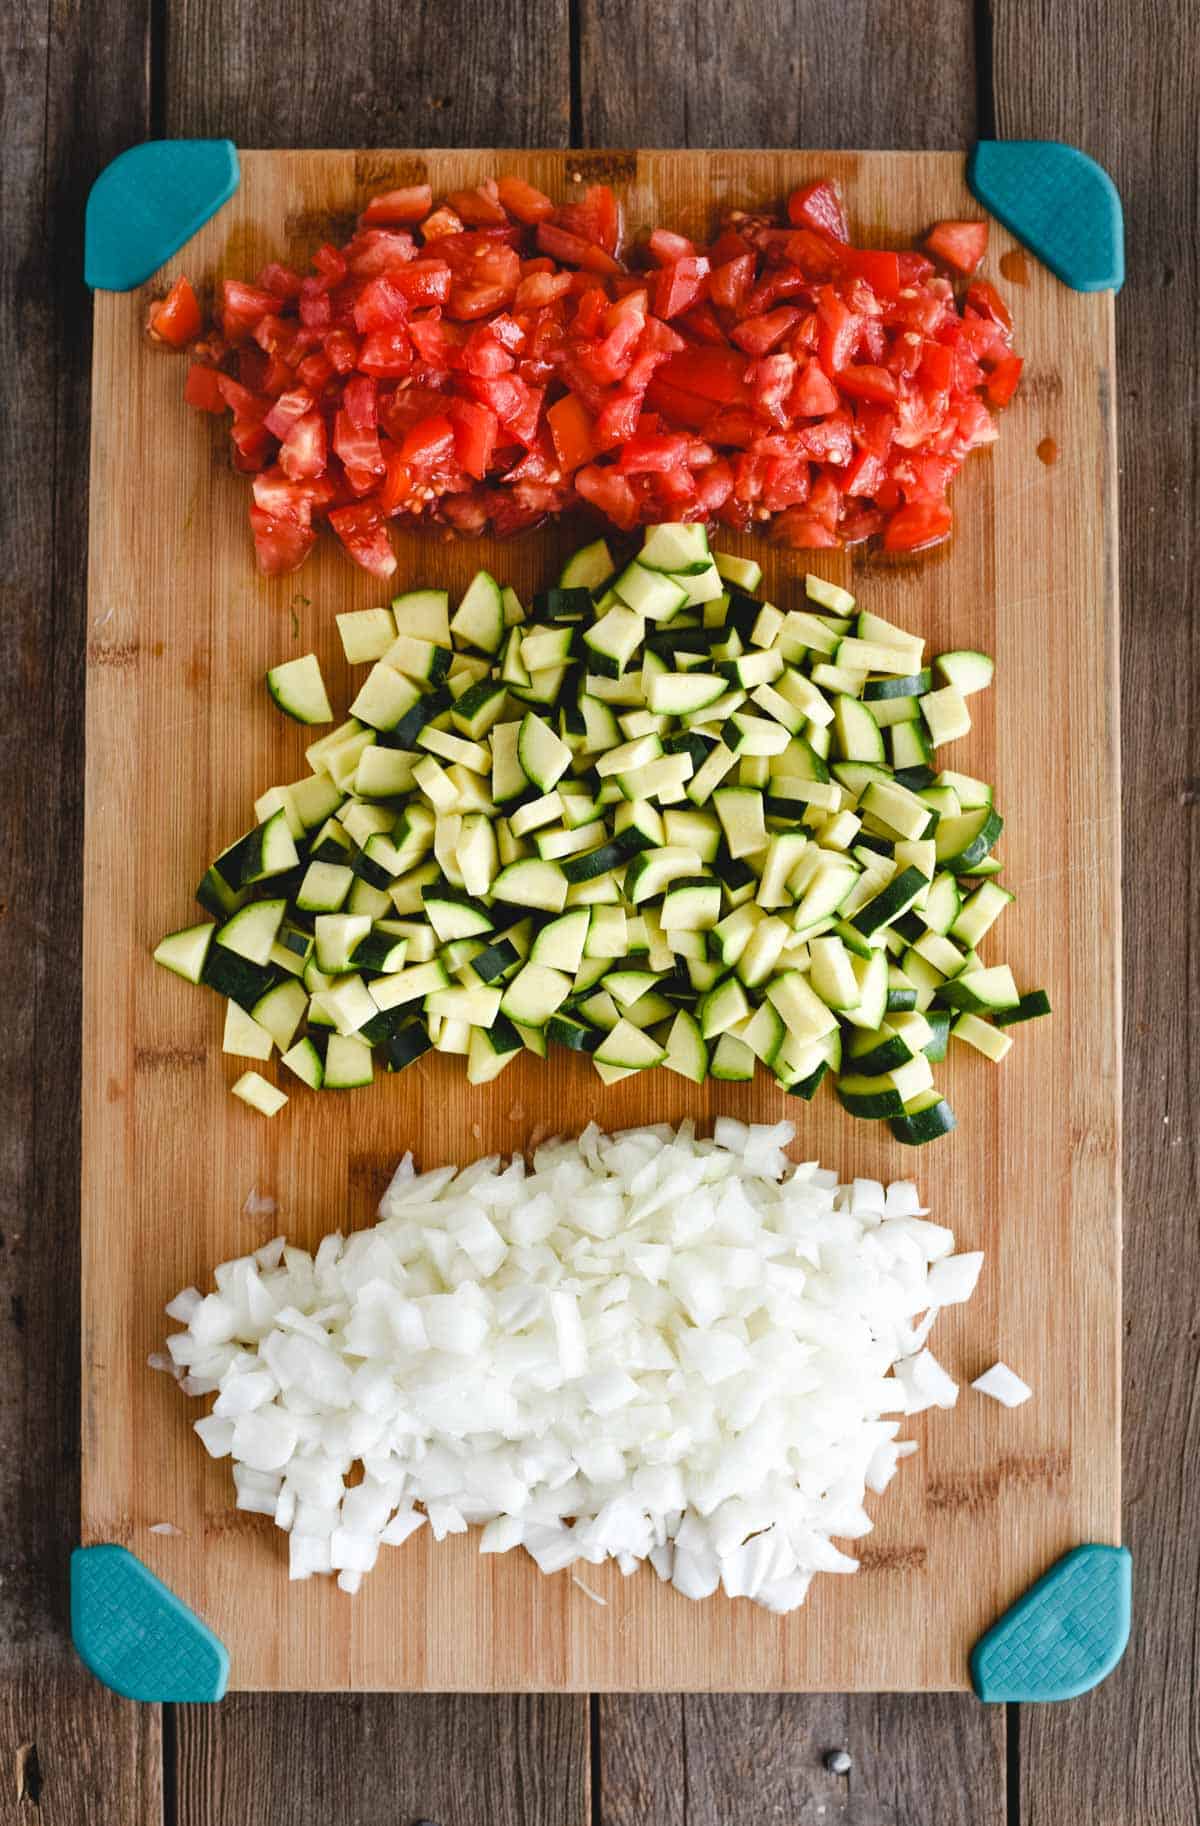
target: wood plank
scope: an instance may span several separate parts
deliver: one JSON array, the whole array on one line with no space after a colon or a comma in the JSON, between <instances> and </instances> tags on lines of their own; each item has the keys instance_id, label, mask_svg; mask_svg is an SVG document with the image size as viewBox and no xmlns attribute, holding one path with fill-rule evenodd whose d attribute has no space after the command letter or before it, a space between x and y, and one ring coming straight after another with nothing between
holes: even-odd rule
<instances>
[{"instance_id":1,"label":"wood plank","mask_svg":"<svg viewBox=\"0 0 1200 1826\"><path fill-rule=\"evenodd\" d=\"M606 1696L600 1704L600 1826L725 1826L733 1819L823 1822L830 1826L925 1826L935 1816L938 1826L1002 1826L1006 1816L1004 1781L1005 1718L1003 1708L983 1708L967 1695L916 1694L899 1696L700 1695L689 1697ZM852 1759L848 1775L836 1775L825 1764L828 1753L845 1749Z\"/></svg>"},{"instance_id":2,"label":"wood plank","mask_svg":"<svg viewBox=\"0 0 1200 1826\"><path fill-rule=\"evenodd\" d=\"M170 0L165 58L168 133L230 137L241 147L280 146L566 146L570 134L569 0L490 0L485 13L435 0L406 5L402 15L348 8L343 22L327 5L227 5L224 0Z\"/></svg>"},{"instance_id":3,"label":"wood plank","mask_svg":"<svg viewBox=\"0 0 1200 1826\"><path fill-rule=\"evenodd\" d=\"M1080 146L1105 163L1125 198L1128 280L1117 309L1117 375L1120 406L1123 767L1126 1021L1125 1202L1131 1215L1125 1258L1126 1541L1135 1565L1134 1640L1120 1670L1096 1692L1067 1706L1028 1708L1020 1720L1021 1816L1025 1826L1170 1826L1196 1816L1198 1785L1195 1727L1200 1687L1193 1622L1200 1557L1189 1468L1200 1445L1194 1391L1200 1358L1194 1311L1200 1252L1196 1222L1196 1035L1200 1009L1200 966L1195 929L1200 860L1200 640L1195 583L1200 550L1194 507L1199 484L1192 388L1200 353L1200 141L1195 104L1200 68L1196 36L1170 11L1138 20L1117 0L1051 6L1034 0L997 0L994 9L997 130L1003 137L1052 136ZM1030 55L1048 30L1072 51L1067 59ZM1153 138L1128 126L1144 118L1151 97ZM1170 856L1170 892L1161 891L1161 857Z\"/></svg>"},{"instance_id":4,"label":"wood plank","mask_svg":"<svg viewBox=\"0 0 1200 1826\"><path fill-rule=\"evenodd\" d=\"M658 1073L603 1093L582 1061L518 1062L490 1095L470 1094L454 1062L443 1057L355 1096L351 1124L338 1100L297 1097L272 1125L230 1102L222 1089L236 1068L218 1053L211 1000L183 990L148 961L159 933L188 916L187 884L246 817L248 782L296 777L303 735L263 713L253 679L296 640L315 643L342 689L330 610L369 603L372 580L354 573L328 543L299 580L253 577L244 529L245 486L225 471L203 426L181 423L178 368L141 339L137 300L104 299L98 364L90 653L86 1163L89 1386L98 1378L116 1396L102 1419L85 1410L85 1523L89 1538L126 1539L192 1601L234 1648L234 1684L248 1686L479 1688L962 1688L967 1648L982 1626L1072 1539L1116 1530L1115 758L1095 677L1107 663L1113 604L1104 385L1110 380L1111 300L1081 299L1034 272L1021 311L1036 378L1009 413L1004 436L958 491L958 533L933 561L890 568L836 554L830 567L903 623L921 627L934 648L979 640L998 653L998 684L957 764L996 780L1013 885L1038 891L1011 918L1004 948L1023 982L1049 981L1060 1012L1053 1027L1025 1035L1001 1075L961 1056L946 1068L961 1127L918 1163L933 1206L993 1263L970 1312L943 1318L938 1348L968 1378L1003 1347L1040 1391L1017 1416L965 1400L955 1413L918 1422L927 1454L881 1506L866 1572L819 1585L805 1612L785 1621L720 1600L692 1607L649 1580L597 1574L608 1610L598 1611L565 1580L543 1582L526 1561L481 1561L467 1538L435 1550L420 1538L372 1575L369 1596L351 1606L328 1586L289 1591L271 1528L233 1519L223 1469L200 1458L174 1388L143 1368L159 1337L161 1300L279 1224L312 1240L335 1215L361 1222L371 1212L381 1172L410 1144L425 1162L507 1147L597 1114L613 1126L692 1113L704 1122L716 1110L775 1117L779 1100L762 1079L756 1087L709 1086L699 1097ZM963 210L961 161L947 155L514 155L510 163L556 191L568 175L602 168L620 180L632 226L663 218L696 232L716 206L776 196L803 176L830 169L845 182L854 214L916 233L931 216ZM288 219L314 231L374 181L390 155L247 155L240 193L188 253L204 278L282 250ZM482 559L526 592L572 535L565 530L503 548L404 542L398 584L429 576L459 587ZM918 1166L871 1127L846 1122L832 1097L804 1114L803 1144L846 1172L889 1178ZM1042 664L1049 605L1072 599L1090 617L1090 636ZM1060 387L1065 447L1080 454L1049 471L1034 456L1036 419ZM118 397L126 424L179 425L148 478L134 437L113 435ZM1046 770L1073 809L1066 828L1020 813ZM493 155L423 156L434 187L480 175ZM1044 1289L1074 1287L1068 1350L1044 1322ZM764 552L768 590L790 602L801 566L776 548ZM249 1189L271 1189L282 1216L253 1221L240 1215ZM1026 743L997 740L997 727L1047 731L1032 781ZM1005 1163L1031 1159L1030 1183L1013 1209ZM135 818L141 835L133 868L124 837ZM204 1150L179 1149L179 1133L204 1133ZM191 613L178 613L178 576L187 576ZM173 1520L181 1533L150 1535L153 1521Z\"/></svg>"},{"instance_id":5,"label":"wood plank","mask_svg":"<svg viewBox=\"0 0 1200 1826\"><path fill-rule=\"evenodd\" d=\"M694 0L693 4L662 5L661 0L578 0L582 140L585 145L735 148L761 144L804 147L939 149L974 139L974 9L969 0L907 0L881 7L875 0L836 0L799 7L759 0ZM637 46L636 54L623 59L616 79L613 52L617 46Z\"/></svg>"},{"instance_id":6,"label":"wood plank","mask_svg":"<svg viewBox=\"0 0 1200 1826\"><path fill-rule=\"evenodd\" d=\"M0 539L5 555L0 703L0 955L11 1021L0 1088L0 1510L4 1518L3 1576L0 1580L0 1820L78 1826L103 1794L112 1819L145 1822L161 1815L158 1709L134 1707L101 1690L78 1664L67 1638L66 1572L79 1527L78 1372L79 902L70 888L80 871L87 462L91 308L78 277L83 198L94 174L117 150L148 131L144 4L96 0L86 14L61 0L39 6L20 0L0 13L0 67L4 72L5 231L0 240L0 402Z\"/></svg>"},{"instance_id":7,"label":"wood plank","mask_svg":"<svg viewBox=\"0 0 1200 1826\"><path fill-rule=\"evenodd\" d=\"M439 1826L587 1826L590 1810L587 1701L561 1697L334 1696L235 1694L218 1707L178 1708L177 1810L173 1826L228 1826L232 1820L253 1820L256 1826L297 1826L300 1821L424 1822Z\"/></svg>"},{"instance_id":8,"label":"wood plank","mask_svg":"<svg viewBox=\"0 0 1200 1826\"><path fill-rule=\"evenodd\" d=\"M215 8L204 0L172 0L167 64L169 128L175 133L230 133L243 145L382 144L409 136L430 144L567 144L570 89L566 0L491 6L485 32L475 30L470 8L434 3L406 10L403 29L388 29L364 66L354 33L340 43L323 5ZM221 1823L244 1812L249 1793L262 1826L328 1818L435 1820L438 1826L472 1826L481 1818L571 1826L588 1818L588 1710L585 1698L475 1700L377 1695L363 1701L335 1702L261 1693L233 1697L217 1710L182 1708L177 1719L177 1821ZM319 55L274 57L280 30L290 43L319 42ZM352 93L359 116L347 132L345 103Z\"/></svg>"},{"instance_id":9,"label":"wood plank","mask_svg":"<svg viewBox=\"0 0 1200 1826\"><path fill-rule=\"evenodd\" d=\"M769 138L799 145L945 146L970 143L975 133L975 7L966 0L905 0L881 10L869 0L837 0L837 5L698 7L682 12L636 0L582 0L583 137L593 145L637 142L642 119L653 118L658 144L740 145L763 136L761 122L771 122ZM846 1743L874 1742L878 1765L912 1772L904 1796L914 1818L928 1818L948 1790L931 1772L925 1746L938 1745L938 1761L954 1756L961 1773L954 1787L983 1820L1002 1802L1006 1787L1003 1719L950 1695L907 1701L865 1696L797 1702L797 1732L818 1740L828 1705L844 1706ZM671 1826L682 1819L686 1778L719 1779L724 1749L692 1732L684 1754L664 1713L677 1700L623 1696L599 1702L605 1826L653 1820ZM607 81L603 51L617 24L636 33L642 52L624 83ZM730 1802L747 1817L766 1817L770 1772L756 1764ZM851 1788L819 1771L821 1819L840 1817ZM693 22L683 63L678 57L681 17ZM692 80L697 58L704 58L702 88ZM769 1710L775 1702L762 1698L747 1705ZM731 41L739 46L736 59L722 53ZM847 43L864 50L847 58Z\"/></svg>"}]
</instances>

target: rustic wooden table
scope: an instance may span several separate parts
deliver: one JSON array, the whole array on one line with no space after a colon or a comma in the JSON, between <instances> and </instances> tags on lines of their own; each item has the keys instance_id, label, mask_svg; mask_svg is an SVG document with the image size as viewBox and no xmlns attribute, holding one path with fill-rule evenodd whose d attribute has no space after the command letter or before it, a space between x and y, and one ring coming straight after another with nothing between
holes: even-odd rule
<instances>
[{"instance_id":1,"label":"rustic wooden table","mask_svg":"<svg viewBox=\"0 0 1200 1826\"><path fill-rule=\"evenodd\" d=\"M9 1066L0 1076L0 1823L321 1826L327 1821L465 1826L713 1826L846 1821L851 1826L1184 1826L1200 1817L1195 1610L1200 1546L1186 1458L1197 1443L1195 1012L1200 1001L1196 917L1198 475L1194 400L1200 351L1200 52L1182 0L1141 8L1121 0L640 0L429 0L409 7L272 0L23 0L0 11L5 176L0 271L3 658L0 665L0 980L9 984ZM76 1663L65 1630L66 1568L78 1517L78 950L90 303L80 280L82 203L98 169L133 140L226 134L243 146L658 145L951 148L985 135L1066 139L1104 161L1126 200L1129 279L1119 307L1126 953L1126 1537L1136 1564L1135 1636L1120 1671L1093 1695L1062 1708L984 1709L971 1698L232 1697L217 1709L132 1707L95 1686ZM848 1778L826 1773L822 1753L844 1744L854 1759Z\"/></svg>"}]
</instances>

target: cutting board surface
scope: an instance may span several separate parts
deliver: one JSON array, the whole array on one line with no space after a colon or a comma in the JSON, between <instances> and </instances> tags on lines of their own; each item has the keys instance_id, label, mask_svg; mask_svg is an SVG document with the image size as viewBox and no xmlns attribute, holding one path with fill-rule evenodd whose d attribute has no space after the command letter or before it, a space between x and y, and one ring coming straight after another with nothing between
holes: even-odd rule
<instances>
[{"instance_id":1,"label":"cutting board surface","mask_svg":"<svg viewBox=\"0 0 1200 1826\"><path fill-rule=\"evenodd\" d=\"M987 267L1011 301L1027 376L993 449L970 458L954 486L955 532L947 548L899 566L862 554L790 554L722 537L763 560L770 597L793 607L810 565L940 649L976 645L996 654L997 681L949 764L996 781L1006 882L1019 896L983 952L1051 993L1055 1018L1023 1027L999 1069L956 1044L938 1076L960 1119L955 1135L920 1152L903 1149L881 1125L852 1122L827 1090L811 1106L782 1098L770 1082L696 1089L662 1071L605 1090L583 1061L519 1059L493 1086L471 1090L456 1059L437 1057L344 1098L294 1091L285 1112L266 1122L227 1095L242 1065L221 1055L221 1004L154 967L148 953L162 933L197 917L189 892L209 859L249 823L255 794L303 773L304 733L271 710L260 680L267 665L315 649L339 703L349 687L333 615L378 601L378 587L326 539L299 575L266 581L255 572L246 519L248 485L228 468L226 430L183 407L184 364L144 342L145 295L96 294L87 723L83 1225L83 1541L127 1544L204 1617L231 1649L233 1685L245 1688L881 1690L966 1687L970 1643L1058 1554L1082 1540L1119 1540L1119 865L1112 298L1068 292L994 224ZM551 1132L722 1114L797 1123L797 1152L851 1175L917 1178L935 1217L988 1257L976 1299L939 1320L933 1348L964 1385L1001 1355L1033 1386L1036 1398L1012 1414L965 1389L957 1407L906 1424L921 1446L880 1500L856 1577L819 1577L803 1610L779 1620L742 1601L687 1602L645 1572L585 1569L596 1604L565 1574L547 1580L523 1554L481 1558L471 1537L388 1548L354 1600L326 1581L288 1585L285 1538L268 1521L235 1512L228 1463L211 1463L190 1430L203 1408L146 1365L169 1328L161 1307L178 1289L281 1230L300 1243L369 1220L394 1162L410 1147L424 1166L520 1148ZM701 235L723 209L761 206L823 172L841 180L856 239L902 245L941 216L977 215L955 154L469 152L246 153L236 197L169 266L209 286L342 234L371 191L428 177L436 192L509 169L564 197L578 180L614 182L631 232L658 221ZM401 538L396 588L428 582L459 589L481 563L529 597L580 533L562 528L505 545Z\"/></svg>"}]
</instances>

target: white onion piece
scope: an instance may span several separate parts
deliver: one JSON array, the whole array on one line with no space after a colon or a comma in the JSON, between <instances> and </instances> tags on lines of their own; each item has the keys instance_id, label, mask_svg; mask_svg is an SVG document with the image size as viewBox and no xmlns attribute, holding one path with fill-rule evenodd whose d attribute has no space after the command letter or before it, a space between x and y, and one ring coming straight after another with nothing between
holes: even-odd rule
<instances>
[{"instance_id":1,"label":"white onion piece","mask_svg":"<svg viewBox=\"0 0 1200 1826\"><path fill-rule=\"evenodd\" d=\"M1032 1397L1033 1391L1018 1375L1002 1362L998 1362L971 1383L972 1388L996 1400L1006 1407L1011 1408L1017 1407Z\"/></svg>"},{"instance_id":2,"label":"white onion piece","mask_svg":"<svg viewBox=\"0 0 1200 1826\"><path fill-rule=\"evenodd\" d=\"M544 1573L613 1560L625 1575L647 1562L682 1595L701 1599L720 1589L783 1613L801 1603L815 1572L854 1572L858 1563L833 1541L859 1539L872 1527L863 1499L883 1491L915 1444L897 1439L901 1416L955 1404L958 1388L925 1345L938 1308L971 1296L983 1256L954 1256L952 1232L926 1219L915 1185L858 1180L846 1187L814 1163L788 1164L791 1124L749 1125L721 1117L711 1142L663 1126L542 1144L527 1162L496 1157L419 1174L406 1154L388 1187L373 1229L326 1235L313 1255L277 1239L215 1270L215 1293L186 1289L167 1310L187 1328L169 1338L167 1363L187 1393L217 1392L212 1412L195 1427L212 1457L232 1456L237 1507L270 1515L290 1536L290 1577L332 1575L353 1594L385 1545L398 1545L427 1522L435 1540L479 1526L482 1553L524 1548Z\"/></svg>"}]
</instances>

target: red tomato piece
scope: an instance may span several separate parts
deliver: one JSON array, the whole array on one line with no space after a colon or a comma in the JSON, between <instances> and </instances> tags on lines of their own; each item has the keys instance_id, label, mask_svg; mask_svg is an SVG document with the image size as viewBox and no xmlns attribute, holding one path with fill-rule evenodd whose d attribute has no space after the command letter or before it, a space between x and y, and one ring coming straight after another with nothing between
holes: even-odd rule
<instances>
[{"instance_id":1,"label":"red tomato piece","mask_svg":"<svg viewBox=\"0 0 1200 1826\"><path fill-rule=\"evenodd\" d=\"M1014 324L1008 307L994 285L987 280L974 279L968 288L966 296L966 305L983 317L989 318L1010 336Z\"/></svg>"},{"instance_id":2,"label":"red tomato piece","mask_svg":"<svg viewBox=\"0 0 1200 1826\"><path fill-rule=\"evenodd\" d=\"M508 222L508 217L499 197L497 186L493 181L475 188L450 192L447 197L447 204L467 226L503 226Z\"/></svg>"},{"instance_id":3,"label":"red tomato piece","mask_svg":"<svg viewBox=\"0 0 1200 1826\"><path fill-rule=\"evenodd\" d=\"M592 436L597 452L618 448L634 435L641 412L642 395L622 390L618 392L602 406L593 423Z\"/></svg>"},{"instance_id":4,"label":"red tomato piece","mask_svg":"<svg viewBox=\"0 0 1200 1826\"><path fill-rule=\"evenodd\" d=\"M200 363L193 363L190 367L185 381L184 396L186 403L199 410L219 415L227 411L227 402L220 384L222 377L219 370Z\"/></svg>"},{"instance_id":5,"label":"red tomato piece","mask_svg":"<svg viewBox=\"0 0 1200 1826\"><path fill-rule=\"evenodd\" d=\"M838 403L838 393L832 381L828 378L816 358L809 358L798 371L788 404L791 417L811 417L824 416L834 411Z\"/></svg>"},{"instance_id":6,"label":"red tomato piece","mask_svg":"<svg viewBox=\"0 0 1200 1826\"><path fill-rule=\"evenodd\" d=\"M522 179L514 177L500 177L497 187L500 200L508 214L525 224L532 225L544 220L553 213L554 206L552 200L542 192Z\"/></svg>"},{"instance_id":7,"label":"red tomato piece","mask_svg":"<svg viewBox=\"0 0 1200 1826\"><path fill-rule=\"evenodd\" d=\"M552 222L540 221L537 227L537 245L548 255L566 265L599 273L619 273L623 270L619 262L599 244L585 239Z\"/></svg>"},{"instance_id":8,"label":"red tomato piece","mask_svg":"<svg viewBox=\"0 0 1200 1826\"><path fill-rule=\"evenodd\" d=\"M862 279L880 299L896 299L901 289L900 262L896 253L887 251L865 250L846 247L841 256L842 269L848 276Z\"/></svg>"},{"instance_id":9,"label":"red tomato piece","mask_svg":"<svg viewBox=\"0 0 1200 1826\"><path fill-rule=\"evenodd\" d=\"M349 272L359 278L375 277L406 265L415 257L415 244L411 235L405 231L381 228L367 228L359 231L345 249L346 263Z\"/></svg>"},{"instance_id":10,"label":"red tomato piece","mask_svg":"<svg viewBox=\"0 0 1200 1826\"><path fill-rule=\"evenodd\" d=\"M660 266L670 265L685 257L695 257L697 250L695 243L686 237L664 228L656 227L649 236L648 249Z\"/></svg>"},{"instance_id":11,"label":"red tomato piece","mask_svg":"<svg viewBox=\"0 0 1200 1826\"><path fill-rule=\"evenodd\" d=\"M274 293L236 280L225 280L222 285L222 300L221 317L223 332L228 341L235 343L245 340L264 316L275 313L278 301Z\"/></svg>"},{"instance_id":12,"label":"red tomato piece","mask_svg":"<svg viewBox=\"0 0 1200 1826\"><path fill-rule=\"evenodd\" d=\"M1000 407L1007 405L1015 393L1023 367L1023 359L1016 355L1009 355L996 364L988 378L986 388L988 400L993 406Z\"/></svg>"},{"instance_id":13,"label":"red tomato piece","mask_svg":"<svg viewBox=\"0 0 1200 1826\"><path fill-rule=\"evenodd\" d=\"M276 519L259 506L251 505L249 515L258 566L265 575L282 575L296 570L304 561L315 544L317 536L315 530L292 519Z\"/></svg>"},{"instance_id":14,"label":"red tomato piece","mask_svg":"<svg viewBox=\"0 0 1200 1826\"><path fill-rule=\"evenodd\" d=\"M849 362L857 346L862 326L862 319L849 308L830 286L821 290L818 302L818 350L822 367L828 375L835 376Z\"/></svg>"},{"instance_id":15,"label":"red tomato piece","mask_svg":"<svg viewBox=\"0 0 1200 1826\"><path fill-rule=\"evenodd\" d=\"M364 502L331 511L328 517L331 526L354 561L370 573L381 578L388 578L395 572L397 563L378 504Z\"/></svg>"},{"instance_id":16,"label":"red tomato piece","mask_svg":"<svg viewBox=\"0 0 1200 1826\"><path fill-rule=\"evenodd\" d=\"M619 467L625 474L644 473L668 473L688 465L689 439L676 432L662 432L654 429L652 417L649 427L637 431L623 447L619 460Z\"/></svg>"},{"instance_id":17,"label":"red tomato piece","mask_svg":"<svg viewBox=\"0 0 1200 1826\"><path fill-rule=\"evenodd\" d=\"M691 308L703 295L710 264L705 256L685 256L660 269L654 288L654 310L657 317L668 320Z\"/></svg>"},{"instance_id":18,"label":"red tomato piece","mask_svg":"<svg viewBox=\"0 0 1200 1826\"><path fill-rule=\"evenodd\" d=\"M564 206L555 212L554 222L570 233L595 244L610 255L616 255L620 242L621 226L619 209L613 190L607 185L588 186L579 201Z\"/></svg>"},{"instance_id":19,"label":"red tomato piece","mask_svg":"<svg viewBox=\"0 0 1200 1826\"><path fill-rule=\"evenodd\" d=\"M394 189L378 194L370 199L360 219L361 224L368 226L398 226L420 223L432 210L432 188L421 184Z\"/></svg>"},{"instance_id":20,"label":"red tomato piece","mask_svg":"<svg viewBox=\"0 0 1200 1826\"><path fill-rule=\"evenodd\" d=\"M898 509L888 522L883 535L883 546L886 551L898 552L919 551L941 542L949 535L951 524L951 510L945 501L923 501L906 505Z\"/></svg>"},{"instance_id":21,"label":"red tomato piece","mask_svg":"<svg viewBox=\"0 0 1200 1826\"><path fill-rule=\"evenodd\" d=\"M569 474L591 461L596 453L592 432L592 421L582 404L570 393L548 408L546 414L559 466L563 474Z\"/></svg>"},{"instance_id":22,"label":"red tomato piece","mask_svg":"<svg viewBox=\"0 0 1200 1826\"><path fill-rule=\"evenodd\" d=\"M257 284L259 288L269 291L283 301L290 302L299 297L304 282L301 274L279 262L270 262L258 275Z\"/></svg>"},{"instance_id":23,"label":"red tomato piece","mask_svg":"<svg viewBox=\"0 0 1200 1826\"><path fill-rule=\"evenodd\" d=\"M396 378L406 374L411 367L413 358L411 338L405 328L389 330L377 330L364 338L358 359L360 370L376 378Z\"/></svg>"},{"instance_id":24,"label":"red tomato piece","mask_svg":"<svg viewBox=\"0 0 1200 1826\"><path fill-rule=\"evenodd\" d=\"M319 247L313 257L312 263L323 280L329 285L337 284L346 277L347 271L346 259L341 251L326 242Z\"/></svg>"},{"instance_id":25,"label":"red tomato piece","mask_svg":"<svg viewBox=\"0 0 1200 1826\"><path fill-rule=\"evenodd\" d=\"M965 275L973 274L981 262L987 250L989 230L987 222L957 221L942 221L935 225L926 238L925 245L933 255L954 270Z\"/></svg>"},{"instance_id":26,"label":"red tomato piece","mask_svg":"<svg viewBox=\"0 0 1200 1826\"><path fill-rule=\"evenodd\" d=\"M175 280L164 298L152 306L149 313L148 328L152 337L180 349L198 337L202 327L201 311L193 287L186 276L182 275Z\"/></svg>"},{"instance_id":27,"label":"red tomato piece","mask_svg":"<svg viewBox=\"0 0 1200 1826\"><path fill-rule=\"evenodd\" d=\"M747 361L742 352L707 347L686 350L670 356L654 379L720 404L744 403L748 396L745 380Z\"/></svg>"},{"instance_id":28,"label":"red tomato piece","mask_svg":"<svg viewBox=\"0 0 1200 1826\"><path fill-rule=\"evenodd\" d=\"M575 477L575 486L580 496L622 530L631 531L638 523L638 504L629 480L613 468L590 465L579 470Z\"/></svg>"},{"instance_id":29,"label":"red tomato piece","mask_svg":"<svg viewBox=\"0 0 1200 1826\"><path fill-rule=\"evenodd\" d=\"M449 235L461 233L463 229L462 221L453 210L443 206L429 215L420 226L422 237L426 243Z\"/></svg>"},{"instance_id":30,"label":"red tomato piece","mask_svg":"<svg viewBox=\"0 0 1200 1826\"><path fill-rule=\"evenodd\" d=\"M335 417L332 442L334 451L344 466L347 482L354 495L368 494L384 473L384 464L377 431L373 428L365 429L354 426L347 411L343 409L338 411Z\"/></svg>"},{"instance_id":31,"label":"red tomato piece","mask_svg":"<svg viewBox=\"0 0 1200 1826\"><path fill-rule=\"evenodd\" d=\"M747 252L735 256L711 269L709 283L709 295L714 306L737 311L753 284L756 262L754 254Z\"/></svg>"},{"instance_id":32,"label":"red tomato piece","mask_svg":"<svg viewBox=\"0 0 1200 1826\"><path fill-rule=\"evenodd\" d=\"M442 414L420 419L405 436L400 452L400 460L410 467L432 469L453 459L455 446L454 428L449 418Z\"/></svg>"},{"instance_id":33,"label":"red tomato piece","mask_svg":"<svg viewBox=\"0 0 1200 1826\"><path fill-rule=\"evenodd\" d=\"M537 272L525 274L518 286L514 301L517 309L526 310L542 308L551 304L571 289L571 278L569 274Z\"/></svg>"},{"instance_id":34,"label":"red tomato piece","mask_svg":"<svg viewBox=\"0 0 1200 1826\"><path fill-rule=\"evenodd\" d=\"M848 242L849 234L845 213L839 194L832 183L822 180L792 191L787 200L788 220L798 227L807 227L825 232L841 242Z\"/></svg>"},{"instance_id":35,"label":"red tomato piece","mask_svg":"<svg viewBox=\"0 0 1200 1826\"><path fill-rule=\"evenodd\" d=\"M491 463L498 436L498 421L490 408L476 401L452 399L447 401L446 411L453 428L453 449L455 459L465 472L477 480L484 479Z\"/></svg>"},{"instance_id":36,"label":"red tomato piece","mask_svg":"<svg viewBox=\"0 0 1200 1826\"><path fill-rule=\"evenodd\" d=\"M382 275L371 280L359 293L353 307L354 324L359 333L365 336L373 331L391 329L405 321L408 315L408 299L406 293L397 286L389 276Z\"/></svg>"},{"instance_id":37,"label":"red tomato piece","mask_svg":"<svg viewBox=\"0 0 1200 1826\"><path fill-rule=\"evenodd\" d=\"M377 385L372 377L357 376L346 383L343 393L343 405L351 425L358 431L374 430L378 422Z\"/></svg>"},{"instance_id":38,"label":"red tomato piece","mask_svg":"<svg viewBox=\"0 0 1200 1826\"><path fill-rule=\"evenodd\" d=\"M886 369L871 365L846 365L839 374L839 384L843 393L854 399L866 400L875 403L889 403L898 397L899 389L896 377Z\"/></svg>"},{"instance_id":39,"label":"red tomato piece","mask_svg":"<svg viewBox=\"0 0 1200 1826\"><path fill-rule=\"evenodd\" d=\"M279 395L272 404L263 421L265 429L278 438L283 439L297 419L312 411L314 403L313 397L305 388L297 388Z\"/></svg>"},{"instance_id":40,"label":"red tomato piece","mask_svg":"<svg viewBox=\"0 0 1200 1826\"><path fill-rule=\"evenodd\" d=\"M326 425L318 412L311 412L295 420L284 437L279 452L279 463L285 475L291 480L315 479L324 473L327 461Z\"/></svg>"},{"instance_id":41,"label":"red tomato piece","mask_svg":"<svg viewBox=\"0 0 1200 1826\"><path fill-rule=\"evenodd\" d=\"M783 306L764 315L744 318L731 332L731 339L748 354L755 357L763 356L775 347L800 319L802 313L793 307Z\"/></svg>"}]
</instances>

